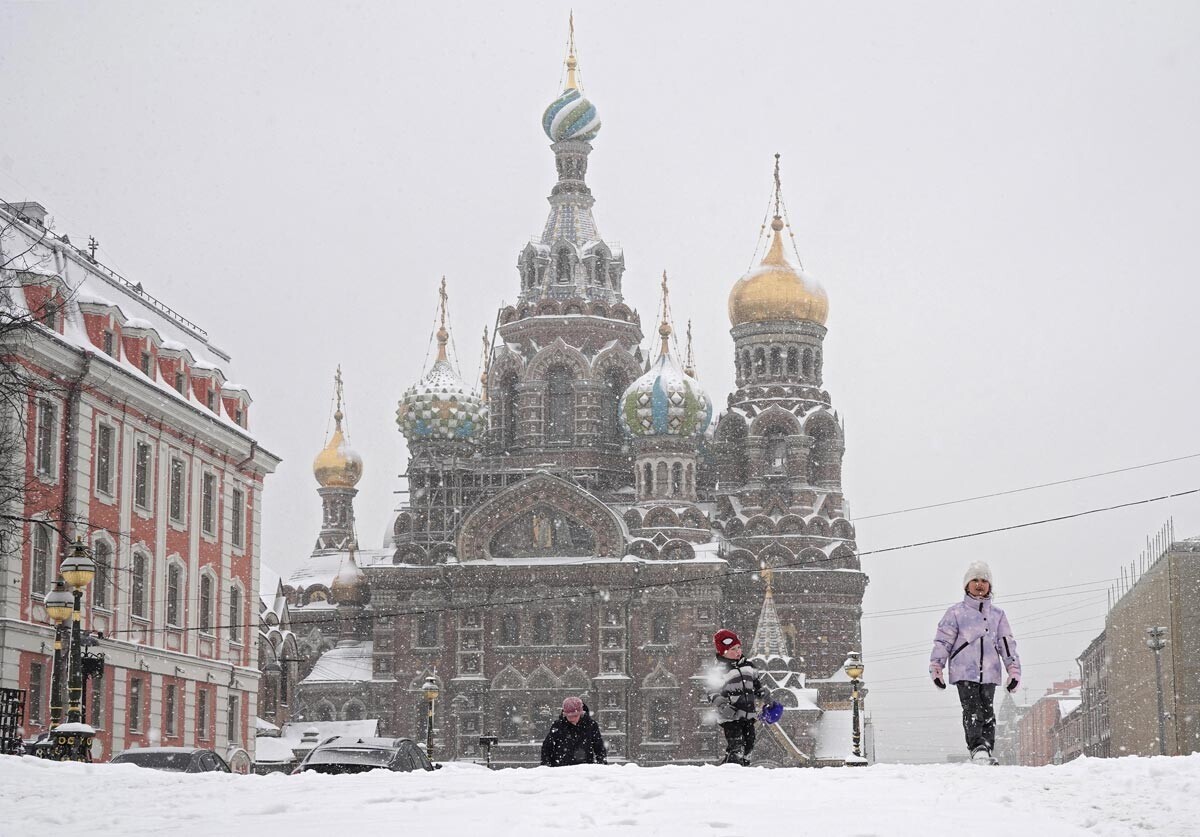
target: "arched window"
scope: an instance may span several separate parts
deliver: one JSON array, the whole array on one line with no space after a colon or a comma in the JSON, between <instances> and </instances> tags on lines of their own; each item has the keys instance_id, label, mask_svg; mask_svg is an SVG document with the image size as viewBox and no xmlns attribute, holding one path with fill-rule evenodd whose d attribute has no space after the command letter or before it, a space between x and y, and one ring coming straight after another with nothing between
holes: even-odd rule
<instances>
[{"instance_id":1,"label":"arched window","mask_svg":"<svg viewBox=\"0 0 1200 837\"><path fill-rule=\"evenodd\" d=\"M742 356L741 366L742 370L742 375L746 378L750 378L752 371L750 350L743 350L741 354Z\"/></svg>"},{"instance_id":2,"label":"arched window","mask_svg":"<svg viewBox=\"0 0 1200 837\"><path fill-rule=\"evenodd\" d=\"M671 638L671 623L670 614L663 612L659 612L654 614L651 627L651 643L660 645L669 643Z\"/></svg>"},{"instance_id":3,"label":"arched window","mask_svg":"<svg viewBox=\"0 0 1200 837\"><path fill-rule=\"evenodd\" d=\"M694 491L694 466L689 463L686 467L685 485L686 491L690 496Z\"/></svg>"},{"instance_id":4,"label":"arched window","mask_svg":"<svg viewBox=\"0 0 1200 837\"><path fill-rule=\"evenodd\" d=\"M213 592L214 584L211 576L207 574L202 574L200 581L199 611L199 627L202 632L211 633L213 625Z\"/></svg>"},{"instance_id":5,"label":"arched window","mask_svg":"<svg viewBox=\"0 0 1200 837\"><path fill-rule=\"evenodd\" d=\"M547 379L546 424L545 434L548 441L561 442L571 442L574 434L574 402L571 371L564 366L555 366L550 369Z\"/></svg>"},{"instance_id":6,"label":"arched window","mask_svg":"<svg viewBox=\"0 0 1200 837\"><path fill-rule=\"evenodd\" d=\"M569 284L572 280L572 273L571 256L570 251L566 249L559 250L556 262L556 280L558 284Z\"/></svg>"},{"instance_id":7,"label":"arched window","mask_svg":"<svg viewBox=\"0 0 1200 837\"><path fill-rule=\"evenodd\" d=\"M612 444L619 444L621 440L621 430L619 416L621 398L627 386L624 379L618 370L610 370L605 377L605 385L606 389L602 406L601 419L602 438Z\"/></svg>"},{"instance_id":8,"label":"arched window","mask_svg":"<svg viewBox=\"0 0 1200 837\"><path fill-rule=\"evenodd\" d=\"M803 355L803 376L807 379L811 379L813 370L813 354L811 349L805 349Z\"/></svg>"},{"instance_id":9,"label":"arched window","mask_svg":"<svg viewBox=\"0 0 1200 837\"><path fill-rule=\"evenodd\" d=\"M799 351L794 347L790 347L787 352L787 374L793 376L799 374Z\"/></svg>"},{"instance_id":10,"label":"arched window","mask_svg":"<svg viewBox=\"0 0 1200 837\"><path fill-rule=\"evenodd\" d=\"M649 701L649 722L648 736L650 740L659 741L667 741L671 739L671 717L674 711L671 699L665 696L660 697L652 697Z\"/></svg>"},{"instance_id":11,"label":"arched window","mask_svg":"<svg viewBox=\"0 0 1200 837\"><path fill-rule=\"evenodd\" d=\"M44 597L49 591L50 585L49 581L51 558L51 534L49 528L42 524L34 524L31 552L31 594Z\"/></svg>"},{"instance_id":12,"label":"arched window","mask_svg":"<svg viewBox=\"0 0 1200 837\"><path fill-rule=\"evenodd\" d=\"M517 614L509 612L502 615L500 620L499 645L519 645L519 619Z\"/></svg>"},{"instance_id":13,"label":"arched window","mask_svg":"<svg viewBox=\"0 0 1200 837\"><path fill-rule=\"evenodd\" d=\"M607 278L608 264L603 254L599 254L596 258L595 267L595 284L602 287L606 287L608 283Z\"/></svg>"},{"instance_id":14,"label":"arched window","mask_svg":"<svg viewBox=\"0 0 1200 837\"><path fill-rule=\"evenodd\" d=\"M643 464L643 481L642 490L644 498L653 496L653 469L651 463L648 462Z\"/></svg>"},{"instance_id":15,"label":"arched window","mask_svg":"<svg viewBox=\"0 0 1200 837\"><path fill-rule=\"evenodd\" d=\"M815 357L815 365L814 374L815 378L819 383L822 376L823 356L821 350L818 349Z\"/></svg>"},{"instance_id":16,"label":"arched window","mask_svg":"<svg viewBox=\"0 0 1200 837\"><path fill-rule=\"evenodd\" d=\"M772 431L766 438L765 443L767 472L773 474L785 474L787 469L787 438L781 431Z\"/></svg>"},{"instance_id":17,"label":"arched window","mask_svg":"<svg viewBox=\"0 0 1200 837\"><path fill-rule=\"evenodd\" d=\"M499 737L503 740L516 740L520 735L520 722L521 710L519 705L512 701L506 701L501 705L499 723Z\"/></svg>"},{"instance_id":18,"label":"arched window","mask_svg":"<svg viewBox=\"0 0 1200 837\"><path fill-rule=\"evenodd\" d=\"M112 547L105 541L97 541L94 547L93 558L96 567L94 579L91 585L92 605L97 608L108 608L110 604L109 596L112 584Z\"/></svg>"},{"instance_id":19,"label":"arched window","mask_svg":"<svg viewBox=\"0 0 1200 837\"><path fill-rule=\"evenodd\" d=\"M766 374L767 370L767 364L765 352L763 348L756 348L754 354L754 371L756 375L761 376Z\"/></svg>"},{"instance_id":20,"label":"arched window","mask_svg":"<svg viewBox=\"0 0 1200 837\"><path fill-rule=\"evenodd\" d=\"M671 476L671 496L679 496L683 490L683 467L681 463L677 462L672 465Z\"/></svg>"},{"instance_id":21,"label":"arched window","mask_svg":"<svg viewBox=\"0 0 1200 837\"><path fill-rule=\"evenodd\" d=\"M167 578L166 603L166 623L171 626L181 626L180 620L182 612L182 568L176 562L168 565Z\"/></svg>"},{"instance_id":22,"label":"arched window","mask_svg":"<svg viewBox=\"0 0 1200 837\"><path fill-rule=\"evenodd\" d=\"M241 643L246 620L243 614L241 589L236 586L231 586L229 592L229 621L228 626L230 641L234 643Z\"/></svg>"},{"instance_id":23,"label":"arched window","mask_svg":"<svg viewBox=\"0 0 1200 837\"><path fill-rule=\"evenodd\" d=\"M144 553L135 552L132 559L131 598L131 614L136 617L143 618L148 617L147 598L150 585L149 572L149 559Z\"/></svg>"},{"instance_id":24,"label":"arched window","mask_svg":"<svg viewBox=\"0 0 1200 837\"><path fill-rule=\"evenodd\" d=\"M657 463L656 473L655 496L665 496L667 492L668 480L668 471L666 462Z\"/></svg>"},{"instance_id":25,"label":"arched window","mask_svg":"<svg viewBox=\"0 0 1200 837\"><path fill-rule=\"evenodd\" d=\"M777 377L782 375L782 350L778 347L773 347L770 351L770 374Z\"/></svg>"},{"instance_id":26,"label":"arched window","mask_svg":"<svg viewBox=\"0 0 1200 837\"><path fill-rule=\"evenodd\" d=\"M504 449L508 450L515 446L519 413L518 408L518 391L517 386L518 380L515 373L509 373L503 380L501 387L503 404L501 415L502 429L502 441Z\"/></svg>"},{"instance_id":27,"label":"arched window","mask_svg":"<svg viewBox=\"0 0 1200 837\"><path fill-rule=\"evenodd\" d=\"M552 644L552 618L550 613L544 612L535 613L533 628L533 644L541 646L547 646Z\"/></svg>"}]
</instances>

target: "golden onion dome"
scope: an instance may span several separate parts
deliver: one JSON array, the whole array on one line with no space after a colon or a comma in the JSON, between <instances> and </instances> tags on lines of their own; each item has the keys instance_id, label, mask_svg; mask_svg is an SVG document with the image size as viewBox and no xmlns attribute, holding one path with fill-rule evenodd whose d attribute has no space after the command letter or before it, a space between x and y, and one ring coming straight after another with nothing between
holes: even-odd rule
<instances>
[{"instance_id":1,"label":"golden onion dome","mask_svg":"<svg viewBox=\"0 0 1200 837\"><path fill-rule=\"evenodd\" d=\"M767 254L761 263L738 280L731 291L728 300L728 310L731 324L735 326L746 323L782 320L798 320L809 321L824 325L828 315L828 297L819 283L791 265L784 256L782 235L783 221L777 216L772 223L774 238Z\"/></svg>"},{"instance_id":2,"label":"golden onion dome","mask_svg":"<svg viewBox=\"0 0 1200 837\"><path fill-rule=\"evenodd\" d=\"M321 487L353 488L362 476L363 462L361 456L348 446L341 426L343 415L340 409L335 412L335 429L328 443L315 459L313 465L314 475Z\"/></svg>"},{"instance_id":3,"label":"golden onion dome","mask_svg":"<svg viewBox=\"0 0 1200 837\"><path fill-rule=\"evenodd\" d=\"M330 587L331 596L335 604L358 605L366 605L369 595L369 588L365 574L356 563L352 544L351 550Z\"/></svg>"}]
</instances>

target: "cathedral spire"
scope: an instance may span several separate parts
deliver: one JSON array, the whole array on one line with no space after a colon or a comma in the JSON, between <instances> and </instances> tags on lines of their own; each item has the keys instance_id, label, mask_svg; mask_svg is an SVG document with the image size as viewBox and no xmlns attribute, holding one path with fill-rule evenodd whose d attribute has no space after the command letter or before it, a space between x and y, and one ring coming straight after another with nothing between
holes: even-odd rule
<instances>
[{"instance_id":1,"label":"cathedral spire","mask_svg":"<svg viewBox=\"0 0 1200 837\"><path fill-rule=\"evenodd\" d=\"M767 659L774 657L790 658L788 644L773 600L773 570L767 567L761 573L767 584L762 609L749 656Z\"/></svg>"},{"instance_id":2,"label":"cathedral spire","mask_svg":"<svg viewBox=\"0 0 1200 837\"><path fill-rule=\"evenodd\" d=\"M439 292L439 327L436 334L438 345L438 352L437 361L444 361L448 362L446 347L449 335L446 325L446 315L448 295L446 288L446 279L444 275L442 276Z\"/></svg>"},{"instance_id":3,"label":"cathedral spire","mask_svg":"<svg viewBox=\"0 0 1200 837\"><path fill-rule=\"evenodd\" d=\"M696 372L693 352L692 339L692 323L689 317L686 332L686 350L684 364L684 372L690 377L696 378Z\"/></svg>"},{"instance_id":4,"label":"cathedral spire","mask_svg":"<svg viewBox=\"0 0 1200 837\"><path fill-rule=\"evenodd\" d=\"M662 311L661 320L658 331L661 338L661 345L660 354L666 356L669 352L669 340L672 330L670 323L669 306L669 294L667 274L665 269L662 276L661 291L662 289Z\"/></svg>"},{"instance_id":5,"label":"cathedral spire","mask_svg":"<svg viewBox=\"0 0 1200 837\"><path fill-rule=\"evenodd\" d=\"M579 90L580 88L577 77L577 69L578 63L575 50L573 15L572 10L569 16L569 41L568 56L566 60L567 74L567 81L564 89L571 90Z\"/></svg>"}]
</instances>

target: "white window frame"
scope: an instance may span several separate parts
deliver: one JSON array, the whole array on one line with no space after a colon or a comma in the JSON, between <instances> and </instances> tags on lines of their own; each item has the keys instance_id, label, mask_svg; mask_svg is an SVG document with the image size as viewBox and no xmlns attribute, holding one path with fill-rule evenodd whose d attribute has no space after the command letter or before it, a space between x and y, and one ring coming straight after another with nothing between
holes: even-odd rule
<instances>
[{"instance_id":1,"label":"white window frame","mask_svg":"<svg viewBox=\"0 0 1200 837\"><path fill-rule=\"evenodd\" d=\"M114 582L116 575L116 547L114 542L108 537L98 534L93 539L92 550L95 557L101 545L108 549L108 561L107 578L104 578L97 564L97 571L89 588L91 606L96 609L111 612L115 607L116 589ZM95 591L99 589L103 589L105 597L103 603L95 603Z\"/></svg>"},{"instance_id":2,"label":"white window frame","mask_svg":"<svg viewBox=\"0 0 1200 837\"><path fill-rule=\"evenodd\" d=\"M209 568L200 572L198 581L197 594L197 616L196 625L200 635L210 637L215 636L219 593L218 581L215 574ZM205 581L209 582L207 608L205 602Z\"/></svg>"},{"instance_id":3,"label":"white window frame","mask_svg":"<svg viewBox=\"0 0 1200 837\"><path fill-rule=\"evenodd\" d=\"M246 609L246 595L240 581L234 581L228 588L229 593L228 610L229 621L228 630L231 644L241 646L245 644L245 639L247 626ZM235 594L238 602L236 618L234 612L234 602Z\"/></svg>"},{"instance_id":4,"label":"white window frame","mask_svg":"<svg viewBox=\"0 0 1200 837\"><path fill-rule=\"evenodd\" d=\"M34 469L37 476L44 481L53 481L57 479L58 465L58 405L45 396L38 396L35 401L36 420Z\"/></svg>"},{"instance_id":5,"label":"white window frame","mask_svg":"<svg viewBox=\"0 0 1200 837\"><path fill-rule=\"evenodd\" d=\"M97 496L111 504L115 500L117 479L117 431L115 426L107 421L101 420L96 423L94 450L95 463L94 470L94 483ZM101 439L104 431L109 433L109 447L107 453L107 488L101 485L101 471L102 455Z\"/></svg>"},{"instance_id":6,"label":"white window frame","mask_svg":"<svg viewBox=\"0 0 1200 837\"><path fill-rule=\"evenodd\" d=\"M246 491L238 485L231 488L230 503L231 524L230 529L230 542L235 551L241 552L245 549L246 533Z\"/></svg>"},{"instance_id":7,"label":"white window frame","mask_svg":"<svg viewBox=\"0 0 1200 837\"><path fill-rule=\"evenodd\" d=\"M200 508L201 533L207 540L212 541L216 540L219 529L219 501L220 481L218 475L213 471L203 468L201 473ZM206 513L205 504L206 500L211 500L212 507L210 512ZM212 491L208 490L208 479L212 480Z\"/></svg>"},{"instance_id":8,"label":"white window frame","mask_svg":"<svg viewBox=\"0 0 1200 837\"><path fill-rule=\"evenodd\" d=\"M184 628L186 621L186 583L187 573L182 561L177 558L172 558L167 561L164 589L164 623L167 627L176 628ZM172 621L170 616L171 604L171 573L174 569L178 574L178 586L175 592L176 620Z\"/></svg>"},{"instance_id":9,"label":"white window frame","mask_svg":"<svg viewBox=\"0 0 1200 837\"><path fill-rule=\"evenodd\" d=\"M155 463L154 445L149 439L142 437L137 437L134 444L133 459L133 467L134 471L132 488L134 508L147 516L153 512L154 505ZM138 497L139 477L140 466L139 457L140 452L143 448L148 451L148 457L145 467L144 502Z\"/></svg>"},{"instance_id":10,"label":"white window frame","mask_svg":"<svg viewBox=\"0 0 1200 837\"><path fill-rule=\"evenodd\" d=\"M149 622L150 616L150 600L152 591L153 561L149 552L143 545L132 549L130 560L130 618ZM143 558L145 575L142 584L142 594L139 600L136 594L137 561L138 557ZM142 611L139 615L137 611L139 602Z\"/></svg>"},{"instance_id":11,"label":"white window frame","mask_svg":"<svg viewBox=\"0 0 1200 837\"><path fill-rule=\"evenodd\" d=\"M188 515L189 471L187 460L173 451L168 458L167 478L168 482L167 503L168 519L174 528L181 529L186 528ZM178 517L175 513L175 464L180 465L179 482L179 488Z\"/></svg>"},{"instance_id":12,"label":"white window frame","mask_svg":"<svg viewBox=\"0 0 1200 837\"><path fill-rule=\"evenodd\" d=\"M30 540L30 574L29 578L31 595L38 600L44 599L54 582L55 576L54 570L55 566L54 557L56 553L56 534L53 528L41 520L36 520L31 523ZM43 534L46 541L41 583L37 584L39 574L37 570L38 558L38 540Z\"/></svg>"}]
</instances>

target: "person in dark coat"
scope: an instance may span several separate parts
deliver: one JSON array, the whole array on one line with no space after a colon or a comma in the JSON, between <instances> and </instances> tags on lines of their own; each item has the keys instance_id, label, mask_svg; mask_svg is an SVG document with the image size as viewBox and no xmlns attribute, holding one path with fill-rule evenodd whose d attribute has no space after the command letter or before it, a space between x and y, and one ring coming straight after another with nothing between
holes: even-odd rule
<instances>
[{"instance_id":1,"label":"person in dark coat","mask_svg":"<svg viewBox=\"0 0 1200 837\"><path fill-rule=\"evenodd\" d=\"M542 745L541 754L541 764L545 766L565 766L589 763L606 764L607 754L598 724L591 716L586 704L578 697L568 697L563 702L561 715L552 725Z\"/></svg>"},{"instance_id":2,"label":"person in dark coat","mask_svg":"<svg viewBox=\"0 0 1200 837\"><path fill-rule=\"evenodd\" d=\"M761 671L751 662L743 657L740 638L732 630L722 629L713 636L717 659L716 665L707 673L708 697L716 709L719 724L726 738L726 752L721 764L749 765L756 738L757 699L763 699L769 707L775 705Z\"/></svg>"}]
</instances>

